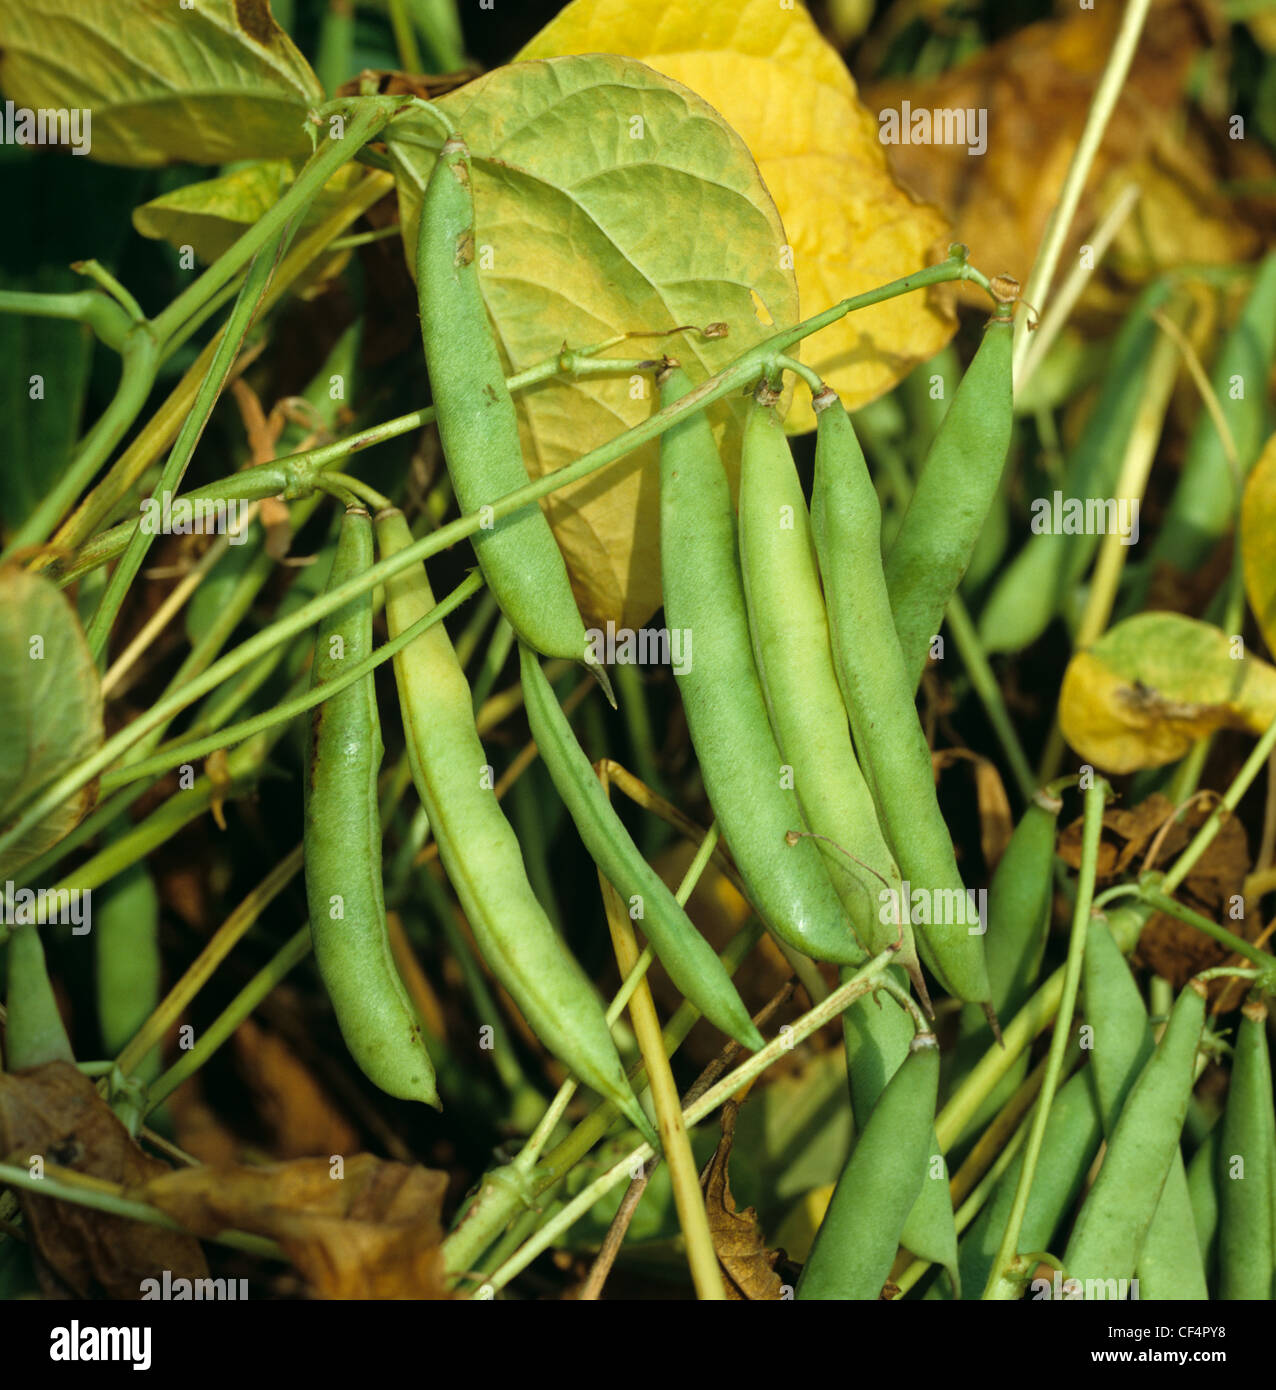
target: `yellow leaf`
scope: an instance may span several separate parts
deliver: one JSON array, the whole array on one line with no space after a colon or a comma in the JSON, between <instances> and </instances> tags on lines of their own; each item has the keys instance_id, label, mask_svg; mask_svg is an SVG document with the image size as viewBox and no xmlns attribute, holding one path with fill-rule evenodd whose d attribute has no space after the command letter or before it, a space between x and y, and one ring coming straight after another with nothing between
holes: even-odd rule
<instances>
[{"instance_id":1,"label":"yellow leaf","mask_svg":"<svg viewBox=\"0 0 1276 1390\"><path fill-rule=\"evenodd\" d=\"M1268 441L1247 482L1242 503L1240 531L1244 579L1248 600L1269 650L1276 653L1276 433Z\"/></svg>"},{"instance_id":2,"label":"yellow leaf","mask_svg":"<svg viewBox=\"0 0 1276 1390\"><path fill-rule=\"evenodd\" d=\"M1102 770L1116 775L1164 765L1185 755L1196 740L1223 728L1262 734L1276 715L1276 668L1246 653L1241 642L1210 625L1172 612L1148 612L1120 622L1090 648L1074 656L1066 670L1060 694L1060 725L1065 738L1081 757Z\"/></svg>"},{"instance_id":3,"label":"yellow leaf","mask_svg":"<svg viewBox=\"0 0 1276 1390\"><path fill-rule=\"evenodd\" d=\"M853 79L800 4L788 9L772 0L745 0L728 6L719 0L672 0L655 11L627 0L574 0L520 52L519 60L604 51L634 57L692 89L721 113L747 144L774 199L787 234L803 317L811 316L848 297L903 276L927 263L948 241L948 224L937 210L912 198L892 179L873 115L860 103ZM890 389L915 365L931 357L952 335L954 322L942 297L913 294L846 317L808 341L803 355L854 409ZM785 426L794 433L814 428L808 397L797 392Z\"/></svg>"},{"instance_id":4,"label":"yellow leaf","mask_svg":"<svg viewBox=\"0 0 1276 1390\"><path fill-rule=\"evenodd\" d=\"M582 348L629 332L643 335L617 343L606 356L653 362L667 352L680 358L694 382L703 379L798 316L793 274L779 263L784 229L756 167L739 136L698 95L642 63L610 54L511 63L441 99L471 149L477 260L485 303L511 373L544 361L565 345ZM639 627L661 605L657 447L653 441L614 468L555 494L545 505L589 627ZM518 397L524 461L533 478L549 473L651 416L653 405L650 370L549 381ZM413 265L419 207L440 141L438 130L419 115L407 114L388 130L409 266ZM734 478L746 399L739 394L709 409ZM727 337L669 329L727 321Z\"/></svg>"}]
</instances>

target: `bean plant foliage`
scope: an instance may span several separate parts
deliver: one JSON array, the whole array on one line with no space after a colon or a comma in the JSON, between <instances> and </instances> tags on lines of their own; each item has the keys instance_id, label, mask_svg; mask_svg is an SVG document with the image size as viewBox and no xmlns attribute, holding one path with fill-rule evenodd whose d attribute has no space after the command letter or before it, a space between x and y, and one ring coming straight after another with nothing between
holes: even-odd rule
<instances>
[{"instance_id":1,"label":"bean plant foliage","mask_svg":"<svg viewBox=\"0 0 1276 1390\"><path fill-rule=\"evenodd\" d=\"M1068 8L781 0L576 0L538 18L486 0L0 0L0 167L24 222L0 265L0 1294L7 1299L691 1299L747 1301L1269 1301L1276 1290L1276 1125L1269 1054L1276 799L1273 362L1276 358L1276 31L1266 10L1161 0Z\"/></svg>"}]
</instances>

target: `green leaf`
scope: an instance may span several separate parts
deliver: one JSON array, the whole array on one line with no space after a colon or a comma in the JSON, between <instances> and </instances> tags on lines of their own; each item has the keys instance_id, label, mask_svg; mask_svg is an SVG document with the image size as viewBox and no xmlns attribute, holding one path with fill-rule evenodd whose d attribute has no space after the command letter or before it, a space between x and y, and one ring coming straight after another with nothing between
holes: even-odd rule
<instances>
[{"instance_id":1,"label":"green leaf","mask_svg":"<svg viewBox=\"0 0 1276 1390\"><path fill-rule=\"evenodd\" d=\"M636 60L598 54L513 64L494 71L440 100L473 151L478 264L487 306L511 370L521 370L567 345L581 348L623 333L666 334L674 327L727 322L730 336L707 339L697 333L637 337L608 351L625 358L677 355L697 382L797 316L797 286L782 253L786 238L773 202L743 141L701 97ZM554 495L546 506L589 620L639 625L660 605L655 444L634 453L631 464ZM651 415L650 376L639 396L627 375L548 384L520 400L525 458L534 477L549 472ZM405 250L412 269L420 201L441 140L429 119L410 113L386 131L398 183ZM725 456L734 477L745 402L730 401L711 409L711 419L730 431Z\"/></svg>"},{"instance_id":2,"label":"green leaf","mask_svg":"<svg viewBox=\"0 0 1276 1390\"><path fill-rule=\"evenodd\" d=\"M309 64L271 17L268 0L197 0L189 10L173 0L113 0L108 4L86 4L84 0L0 0L0 87L17 108L90 111L89 154L108 163L147 166L176 161L217 164L236 159L304 155L310 148L303 126L308 109L323 100L323 91Z\"/></svg>"},{"instance_id":3,"label":"green leaf","mask_svg":"<svg viewBox=\"0 0 1276 1390\"><path fill-rule=\"evenodd\" d=\"M162 195L133 210L133 225L140 235L167 242L176 247L191 245L198 260L206 264L213 262L278 201L296 177L297 166L286 159L254 162L213 179L191 183ZM353 186L365 176L360 168L347 164L328 183L307 210L299 231L311 227L330 215Z\"/></svg>"},{"instance_id":4,"label":"green leaf","mask_svg":"<svg viewBox=\"0 0 1276 1390\"><path fill-rule=\"evenodd\" d=\"M102 703L98 676L73 608L62 594L47 578L9 567L0 574L0 829L16 820L15 806L21 798L85 761L103 742ZM11 877L16 869L60 840L77 824L96 799L96 781L48 814L0 858L0 883Z\"/></svg>"}]
</instances>

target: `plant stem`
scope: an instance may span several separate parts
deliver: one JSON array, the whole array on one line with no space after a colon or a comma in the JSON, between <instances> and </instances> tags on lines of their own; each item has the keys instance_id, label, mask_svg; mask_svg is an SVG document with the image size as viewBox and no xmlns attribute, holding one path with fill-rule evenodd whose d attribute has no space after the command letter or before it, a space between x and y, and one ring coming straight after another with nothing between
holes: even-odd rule
<instances>
[{"instance_id":1,"label":"plant stem","mask_svg":"<svg viewBox=\"0 0 1276 1390\"><path fill-rule=\"evenodd\" d=\"M648 983L644 977L629 1002L629 1014L646 1068L665 1160L669 1165L676 1211L685 1242L688 1263L697 1297L705 1301L726 1301L726 1290L709 1226L703 1195L678 1093L663 1045L660 1024ZM599 879L617 963L622 973L633 969L639 954L633 929L617 892L600 872Z\"/></svg>"},{"instance_id":2,"label":"plant stem","mask_svg":"<svg viewBox=\"0 0 1276 1390\"><path fill-rule=\"evenodd\" d=\"M1101 79L1092 99L1087 119L1071 161L1059 198L1050 216L1023 298L1039 308L1048 293L1078 205L1112 112L1118 101L1150 7L1150 0L1128 0L1117 36ZM1025 315L1021 316L1016 329L1017 337L1014 354L1014 376L1018 379L1029 346Z\"/></svg>"},{"instance_id":3,"label":"plant stem","mask_svg":"<svg viewBox=\"0 0 1276 1390\"><path fill-rule=\"evenodd\" d=\"M241 644L180 691L164 699L129 724L82 765L43 790L37 789L19 804L30 806L0 837L0 853L9 848L42 817L111 765L123 751L222 681L371 588L525 506L596 473L631 454L634 449L658 437L682 419L759 377L775 353L849 312L928 285L959 279L984 279L963 261L950 260L849 300L749 350L727 368L642 422L564 467L527 484L433 532L367 569L364 573L320 595L290 615Z\"/></svg>"},{"instance_id":4,"label":"plant stem","mask_svg":"<svg viewBox=\"0 0 1276 1390\"><path fill-rule=\"evenodd\" d=\"M262 249L251 267L196 396L194 407L180 430L151 498L169 496L177 489L261 303L275 269L291 238L291 224L287 225L273 245ZM133 534L119 563L116 567L84 636L95 661L103 655L113 622L153 540L153 533L139 525Z\"/></svg>"},{"instance_id":5,"label":"plant stem","mask_svg":"<svg viewBox=\"0 0 1276 1390\"><path fill-rule=\"evenodd\" d=\"M201 1036L197 1043L147 1089L147 1115L151 1112L181 1084L203 1066L262 1001L311 950L310 928L308 924L300 928L253 978Z\"/></svg>"},{"instance_id":6,"label":"plant stem","mask_svg":"<svg viewBox=\"0 0 1276 1390\"><path fill-rule=\"evenodd\" d=\"M1019 1178L1007 1223L983 1295L985 1299L1010 1296L1003 1275L1018 1254L1018 1242L1053 1100L1060 1081L1069 1044L1093 896L1104 807L1109 789L1106 782L1097 777L1085 793L1081 860L1062 993L1049 1050L1045 1077L1036 1103Z\"/></svg>"},{"instance_id":7,"label":"plant stem","mask_svg":"<svg viewBox=\"0 0 1276 1390\"><path fill-rule=\"evenodd\" d=\"M60 1170L60 1176L34 1177L26 1167L0 1162L0 1184L30 1191L35 1195L72 1204L104 1213L185 1234L190 1234L184 1226L154 1206L121 1196L114 1183L108 1192L94 1184L81 1184L70 1179L69 1174L76 1170ZM209 1239L218 1244L265 1258L286 1261L287 1257L276 1242L264 1237L242 1232L223 1231Z\"/></svg>"}]
</instances>

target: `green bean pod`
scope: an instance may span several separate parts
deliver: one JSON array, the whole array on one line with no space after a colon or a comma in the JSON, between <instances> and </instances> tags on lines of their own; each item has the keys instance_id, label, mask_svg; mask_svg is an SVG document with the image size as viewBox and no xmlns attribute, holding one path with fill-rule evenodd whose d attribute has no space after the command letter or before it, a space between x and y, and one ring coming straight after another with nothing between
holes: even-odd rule
<instances>
[{"instance_id":1,"label":"green bean pod","mask_svg":"<svg viewBox=\"0 0 1276 1390\"><path fill-rule=\"evenodd\" d=\"M1221 348L1211 376L1214 394L1228 429L1241 483L1254 465L1268 435L1269 404L1266 386L1276 351L1276 251L1260 262L1254 284L1238 319ZM1212 412L1202 407L1187 443L1182 468L1151 557L1153 563L1164 560L1186 574L1202 566L1231 527L1239 507L1240 491L1230 459Z\"/></svg>"},{"instance_id":2,"label":"green bean pod","mask_svg":"<svg viewBox=\"0 0 1276 1390\"><path fill-rule=\"evenodd\" d=\"M535 654L525 646L519 646L525 707L538 752L594 861L630 909L676 987L708 1020L751 1052L765 1045L724 965L653 868L643 858L602 787L579 744Z\"/></svg>"},{"instance_id":3,"label":"green bean pod","mask_svg":"<svg viewBox=\"0 0 1276 1390\"><path fill-rule=\"evenodd\" d=\"M316 962L348 1048L363 1073L389 1095L440 1107L433 1066L390 949L381 875L381 832L377 800L377 776L383 753L373 678L370 674L313 709L310 764L304 786L304 845L306 893ZM337 677L344 662L360 662L372 651L372 589L318 623L311 688ZM367 510L351 507L343 517L328 587L337 588L373 564L373 527Z\"/></svg>"},{"instance_id":4,"label":"green bean pod","mask_svg":"<svg viewBox=\"0 0 1276 1390\"><path fill-rule=\"evenodd\" d=\"M1111 1138L1127 1096L1156 1046L1144 1002L1129 968L1103 920L1095 916L1089 924L1084 960L1085 1016L1093 1034L1089 1074L1095 1091L1105 1135ZM1136 1268L1141 1298L1157 1300L1208 1299L1205 1265L1200 1256L1186 1174L1180 1150L1176 1147L1160 1198L1139 1254Z\"/></svg>"},{"instance_id":5,"label":"green bean pod","mask_svg":"<svg viewBox=\"0 0 1276 1390\"><path fill-rule=\"evenodd\" d=\"M475 256L475 219L469 150L460 136L452 136L443 146L424 192L417 246L417 280L423 341L441 443L455 492L463 511L472 514L529 481L522 454L517 417L483 299ZM540 505L533 503L474 535L474 547L486 581L520 637L539 652L583 662L587 659L586 635L561 552Z\"/></svg>"},{"instance_id":6,"label":"green bean pod","mask_svg":"<svg viewBox=\"0 0 1276 1390\"><path fill-rule=\"evenodd\" d=\"M890 998L869 995L851 1005L842 1015L852 1109L858 1132L865 1128L882 1093L907 1058L914 1030L910 1016ZM925 1174L919 1194L909 1211L900 1235L900 1244L918 1258L947 1269L957 1291L961 1288L954 1212L950 1196L948 1168L932 1126ZM899 984L905 983L902 968L890 967ZM843 968L842 984L850 977L852 970Z\"/></svg>"},{"instance_id":7,"label":"green bean pod","mask_svg":"<svg viewBox=\"0 0 1276 1390\"><path fill-rule=\"evenodd\" d=\"M791 767L797 799L812 831L834 843L818 842L835 889L858 936L874 955L901 938L901 929L882 908L883 900L899 902L902 875L880 830L872 797L855 756L846 712L836 678L807 505L788 442L773 406L755 401L750 409L743 439L739 501L739 550L752 647L775 738L785 762ZM899 959L925 998L911 926L904 924Z\"/></svg>"},{"instance_id":8,"label":"green bean pod","mask_svg":"<svg viewBox=\"0 0 1276 1390\"><path fill-rule=\"evenodd\" d=\"M651 1127L630 1088L596 992L553 927L529 883L519 843L495 796L489 765L474 724L471 692L445 628L439 623L394 656L394 672L413 779L439 849L440 859L462 905L482 958L513 999L541 1041L582 1082L616 1104L647 1139L653 1138ZM391 638L413 625L435 605L423 566L412 567L386 582L386 617ZM383 560L413 543L403 512L392 508L377 514L377 542Z\"/></svg>"},{"instance_id":9,"label":"green bean pod","mask_svg":"<svg viewBox=\"0 0 1276 1390\"><path fill-rule=\"evenodd\" d=\"M1070 1077L1057 1093L1048 1118L1019 1237L1020 1251L1049 1250L1066 1215L1072 1210L1102 1139L1100 1118L1089 1079L1083 1070ZM1019 1153L1002 1176L991 1197L964 1234L959 1244L959 1267L964 1288L982 1290L986 1286L1011 1211L1023 1163L1023 1152Z\"/></svg>"},{"instance_id":10,"label":"green bean pod","mask_svg":"<svg viewBox=\"0 0 1276 1390\"><path fill-rule=\"evenodd\" d=\"M696 412L663 434L660 449L662 578L667 626L691 634L693 659L675 672L691 736L711 804L759 915L779 939L813 958L856 965L866 959L835 892L815 842L808 837L789 843L787 836L806 829L796 795L786 781L785 764L774 739L752 651L728 483L707 418ZM661 405L668 405L691 389L683 369L670 365L661 378Z\"/></svg>"},{"instance_id":11,"label":"green bean pod","mask_svg":"<svg viewBox=\"0 0 1276 1390\"><path fill-rule=\"evenodd\" d=\"M962 581L998 491L1010 443L1013 420L1012 369L1013 318L1010 305L1001 305L985 326L982 342L964 375L927 454L906 514L886 556L884 572L905 668L916 687L924 668L932 639L939 631L945 608Z\"/></svg>"},{"instance_id":12,"label":"green bean pod","mask_svg":"<svg viewBox=\"0 0 1276 1390\"><path fill-rule=\"evenodd\" d=\"M939 1048L933 1034L917 1034L906 1059L882 1093L840 1177L796 1287L795 1297L800 1300L878 1300L897 1252L905 1221L923 1186L933 1125L939 1074Z\"/></svg>"},{"instance_id":13,"label":"green bean pod","mask_svg":"<svg viewBox=\"0 0 1276 1390\"><path fill-rule=\"evenodd\" d=\"M94 895L95 986L99 1031L107 1055L116 1056L136 1033L160 1002L162 978L159 933L159 899L148 867L144 861L130 866ZM145 1083L158 1077L163 1049L155 1047L133 1073Z\"/></svg>"},{"instance_id":14,"label":"green bean pod","mask_svg":"<svg viewBox=\"0 0 1276 1390\"><path fill-rule=\"evenodd\" d=\"M1063 1259L1069 1277L1083 1281L1120 1281L1132 1278L1178 1146L1194 1081L1194 1062L1204 1022L1206 989L1193 979L1179 994L1160 1044L1141 1071L1120 1112L1097 1178L1080 1210Z\"/></svg>"},{"instance_id":15,"label":"green bean pod","mask_svg":"<svg viewBox=\"0 0 1276 1390\"><path fill-rule=\"evenodd\" d=\"M988 931L984 942L993 1008L998 1016L1012 1016L1027 999L1038 976L1047 941L1054 884L1053 861L1060 801L1040 790L1023 814L992 876L988 894ZM961 1011L956 1063L958 1074L964 1074L994 1041L982 1009L968 1004ZM998 1112L1028 1074L1029 1054L1023 1052L974 1115L965 1133L978 1131Z\"/></svg>"},{"instance_id":16,"label":"green bean pod","mask_svg":"<svg viewBox=\"0 0 1276 1390\"><path fill-rule=\"evenodd\" d=\"M6 962L6 993L7 1013L5 1033L7 1059L0 1057L9 1071L21 1071L56 1060L74 1063L74 1056L49 977L39 927L28 923L13 926L8 939Z\"/></svg>"},{"instance_id":17,"label":"green bean pod","mask_svg":"<svg viewBox=\"0 0 1276 1390\"><path fill-rule=\"evenodd\" d=\"M1276 1136L1273 1132L1273 1090L1266 1031L1267 1009L1261 1002L1251 1001L1244 1006L1235 1044L1231 1081L1222 1121L1217 1172L1219 1204L1218 1247L1219 1284L1218 1297L1224 1300L1269 1300L1272 1296L1274 1257L1272 1235L1274 1199L1272 1173Z\"/></svg>"},{"instance_id":18,"label":"green bean pod","mask_svg":"<svg viewBox=\"0 0 1276 1390\"><path fill-rule=\"evenodd\" d=\"M1216 1285L1219 1202L1216 1174L1222 1131L1221 1125L1216 1123L1203 1140L1187 1167L1187 1182L1195 1232L1209 1287L1213 1289Z\"/></svg>"},{"instance_id":19,"label":"green bean pod","mask_svg":"<svg viewBox=\"0 0 1276 1390\"><path fill-rule=\"evenodd\" d=\"M1161 331L1152 315L1169 299L1170 285L1163 280L1154 282L1138 297L1117 336L1098 398L1069 457L1060 490L1067 499L1105 498L1112 496L1119 481L1121 462L1143 395L1153 348ZM1002 570L980 614L977 633L987 652L1018 651L1036 640L1049 625L1071 588L1081 579L1100 541L1098 534L1066 534L1052 529L1033 534L1018 555Z\"/></svg>"},{"instance_id":20,"label":"green bean pod","mask_svg":"<svg viewBox=\"0 0 1276 1390\"><path fill-rule=\"evenodd\" d=\"M914 703L914 688L896 639L880 554L880 507L849 418L836 394L826 388L816 396L817 430L812 526L824 587L837 675L882 827L899 863L909 899L919 888L928 894L943 922L915 923L920 954L946 991L964 1000L982 1004L990 1000L991 989L984 956L981 923L971 930L969 904L936 795L930 752Z\"/></svg>"}]
</instances>

